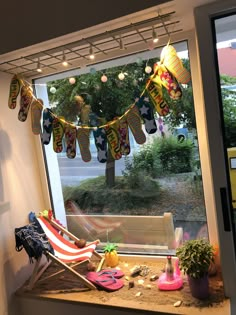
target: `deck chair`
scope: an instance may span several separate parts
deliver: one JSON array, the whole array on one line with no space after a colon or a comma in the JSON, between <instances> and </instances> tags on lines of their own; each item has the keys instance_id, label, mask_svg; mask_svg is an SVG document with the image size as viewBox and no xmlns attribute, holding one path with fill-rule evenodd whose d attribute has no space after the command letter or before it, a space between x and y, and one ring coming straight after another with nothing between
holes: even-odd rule
<instances>
[{"instance_id":1,"label":"deck chair","mask_svg":"<svg viewBox=\"0 0 236 315\"><path fill-rule=\"evenodd\" d=\"M37 260L28 288L32 289L34 285L38 280L42 281L55 276L67 270L73 274L86 286L91 289L96 289L96 287L82 275L73 269L81 263L88 262L91 258L94 254L99 260L99 265L97 270L101 269L102 265L104 261L104 257L95 251L96 247L99 242L99 240L94 241L88 244L83 248L79 248L73 243L67 239L62 236L65 235L74 241L79 241L79 239L77 238L66 229L52 219L48 219L42 216L41 216L36 219L45 233L55 253L53 254L47 250L46 255L49 261L43 268L39 269L41 258ZM43 278L41 276L46 269L53 260L55 262L63 268L60 271ZM63 235L59 233L62 231Z\"/></svg>"}]
</instances>

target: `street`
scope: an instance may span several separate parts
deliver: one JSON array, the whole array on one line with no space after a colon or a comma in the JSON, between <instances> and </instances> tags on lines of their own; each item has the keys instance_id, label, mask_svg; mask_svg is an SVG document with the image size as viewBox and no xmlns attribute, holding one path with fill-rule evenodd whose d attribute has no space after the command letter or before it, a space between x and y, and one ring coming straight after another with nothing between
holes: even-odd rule
<instances>
[{"instance_id":1,"label":"street","mask_svg":"<svg viewBox=\"0 0 236 315\"><path fill-rule=\"evenodd\" d=\"M106 163L99 163L96 156L93 155L91 161L87 163L83 161L79 155L73 159L70 159L65 156L58 156L58 161L61 180L62 186L68 186L79 185L81 181L89 178L93 178L99 176L105 176L105 171ZM124 170L125 166L123 157L115 162L115 168L116 176L122 176L122 170Z\"/></svg>"}]
</instances>

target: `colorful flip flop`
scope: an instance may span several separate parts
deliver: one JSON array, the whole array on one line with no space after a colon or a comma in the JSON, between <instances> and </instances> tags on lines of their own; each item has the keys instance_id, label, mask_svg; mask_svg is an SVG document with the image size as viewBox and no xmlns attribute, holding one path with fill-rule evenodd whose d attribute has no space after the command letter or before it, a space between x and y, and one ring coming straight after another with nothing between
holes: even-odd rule
<instances>
[{"instance_id":1,"label":"colorful flip flop","mask_svg":"<svg viewBox=\"0 0 236 315\"><path fill-rule=\"evenodd\" d=\"M31 86L27 85L23 85L25 86L22 86L20 96L20 109L18 113L18 119L23 122L26 121L28 114L30 106L33 100L33 92Z\"/></svg>"},{"instance_id":2,"label":"colorful flip flop","mask_svg":"<svg viewBox=\"0 0 236 315\"><path fill-rule=\"evenodd\" d=\"M162 97L162 87L157 84L156 84L150 80L149 79L147 86L147 91L152 102L157 112L160 116L166 116L169 112L169 107L168 105Z\"/></svg>"},{"instance_id":3,"label":"colorful flip flop","mask_svg":"<svg viewBox=\"0 0 236 315\"><path fill-rule=\"evenodd\" d=\"M88 162L91 160L90 143L90 138L89 140L90 134L90 130L89 128L83 127L82 126L77 129L77 138L79 145L81 155L82 159L84 162Z\"/></svg>"},{"instance_id":4,"label":"colorful flip flop","mask_svg":"<svg viewBox=\"0 0 236 315\"><path fill-rule=\"evenodd\" d=\"M11 79L9 95L8 103L8 107L11 109L15 109L16 107L17 97L19 94L21 87L22 83L20 79L18 79L17 75L14 75L12 79Z\"/></svg>"},{"instance_id":5,"label":"colorful flip flop","mask_svg":"<svg viewBox=\"0 0 236 315\"><path fill-rule=\"evenodd\" d=\"M41 130L41 125L40 123L42 114L43 106L43 102L41 99L37 99L33 101L31 105L31 120L32 130L35 135L39 135Z\"/></svg>"},{"instance_id":6,"label":"colorful flip flop","mask_svg":"<svg viewBox=\"0 0 236 315\"><path fill-rule=\"evenodd\" d=\"M55 117L53 120L52 126L53 140L53 148L54 152L58 153L62 152L63 148L63 146L62 139L64 134L64 130L65 122L63 117Z\"/></svg>"},{"instance_id":7,"label":"colorful flip flop","mask_svg":"<svg viewBox=\"0 0 236 315\"><path fill-rule=\"evenodd\" d=\"M66 151L67 157L71 159L76 157L76 144L77 130L75 125L68 123L66 123L65 126L65 135Z\"/></svg>"},{"instance_id":8,"label":"colorful flip flop","mask_svg":"<svg viewBox=\"0 0 236 315\"><path fill-rule=\"evenodd\" d=\"M97 129L93 131L94 138L96 147L98 152L97 154L97 158L100 163L105 163L107 160L107 142L106 133L104 129L105 128L97 128Z\"/></svg>"},{"instance_id":9,"label":"colorful flip flop","mask_svg":"<svg viewBox=\"0 0 236 315\"><path fill-rule=\"evenodd\" d=\"M182 91L177 81L174 76L170 73L164 65L159 63L156 63L154 67L154 71L156 74L152 79L153 82L158 84L161 83L166 89L171 99L177 100L181 98L182 96Z\"/></svg>"},{"instance_id":10,"label":"colorful flip flop","mask_svg":"<svg viewBox=\"0 0 236 315\"><path fill-rule=\"evenodd\" d=\"M148 97L141 96L143 97L139 98L136 104L139 110L140 115L143 119L144 121L145 129L148 134L152 134L156 132L157 131L157 127L154 116L153 109L152 105L149 102L149 101Z\"/></svg>"},{"instance_id":11,"label":"colorful flip flop","mask_svg":"<svg viewBox=\"0 0 236 315\"><path fill-rule=\"evenodd\" d=\"M127 155L130 153L130 149L129 134L129 130L127 121L125 117L120 120L119 130L120 138L121 153L126 156Z\"/></svg>"},{"instance_id":12,"label":"colorful flip flop","mask_svg":"<svg viewBox=\"0 0 236 315\"><path fill-rule=\"evenodd\" d=\"M86 276L87 280L88 280L94 284L98 287L103 289L107 291L116 291L120 289L124 286L124 282L122 280L118 279L111 275L109 275L103 274L99 275L95 272L88 272Z\"/></svg>"},{"instance_id":13,"label":"colorful flip flop","mask_svg":"<svg viewBox=\"0 0 236 315\"><path fill-rule=\"evenodd\" d=\"M142 144L145 143L146 139L146 137L142 129L141 119L138 108L136 105L133 105L127 113L127 121L130 128L135 139L138 144Z\"/></svg>"},{"instance_id":14,"label":"colorful flip flop","mask_svg":"<svg viewBox=\"0 0 236 315\"><path fill-rule=\"evenodd\" d=\"M122 156L121 149L119 133L119 120L117 119L113 120L113 121L106 125L105 129L108 142L110 151L112 156L115 160L119 160Z\"/></svg>"},{"instance_id":15,"label":"colorful flip flop","mask_svg":"<svg viewBox=\"0 0 236 315\"><path fill-rule=\"evenodd\" d=\"M50 108L45 108L43 112L43 129L42 140L43 144L48 145L50 142L53 126L53 121L55 116Z\"/></svg>"},{"instance_id":16,"label":"colorful flip flop","mask_svg":"<svg viewBox=\"0 0 236 315\"><path fill-rule=\"evenodd\" d=\"M185 69L181 60L178 56L175 49L172 45L168 45L163 48L160 58L161 61L165 66L173 75L177 80L179 83L186 84L190 81L191 77L190 73L189 72L186 68Z\"/></svg>"}]
</instances>

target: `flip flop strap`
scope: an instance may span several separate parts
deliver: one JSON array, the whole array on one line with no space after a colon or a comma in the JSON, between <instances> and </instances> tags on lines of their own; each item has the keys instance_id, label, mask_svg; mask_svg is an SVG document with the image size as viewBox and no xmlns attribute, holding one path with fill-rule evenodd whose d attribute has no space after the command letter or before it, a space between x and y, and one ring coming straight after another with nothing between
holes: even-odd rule
<instances>
[{"instance_id":1,"label":"flip flop strap","mask_svg":"<svg viewBox=\"0 0 236 315\"><path fill-rule=\"evenodd\" d=\"M106 278L108 279L104 279L102 280L96 279L96 282L100 283L107 282L113 280L114 283L117 282L117 279L113 277L115 276L111 275Z\"/></svg>"}]
</instances>

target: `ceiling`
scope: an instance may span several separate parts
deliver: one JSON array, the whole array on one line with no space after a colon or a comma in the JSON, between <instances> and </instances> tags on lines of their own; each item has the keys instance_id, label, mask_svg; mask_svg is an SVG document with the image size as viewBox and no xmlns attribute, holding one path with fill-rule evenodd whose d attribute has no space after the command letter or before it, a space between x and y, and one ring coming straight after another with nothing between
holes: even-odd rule
<instances>
[{"instance_id":1,"label":"ceiling","mask_svg":"<svg viewBox=\"0 0 236 315\"><path fill-rule=\"evenodd\" d=\"M41 14L40 28L44 36L47 40L34 45L30 45L25 48L20 48L11 52L4 53L0 55L0 71L6 72L12 74L19 73L26 77L34 77L43 76L68 70L91 65L95 63L140 51L144 51L153 48L152 40L153 30L155 30L159 38L172 38L177 33L190 30L194 28L193 10L195 6L214 1L200 0L193 0L155 1L147 0L146 5L140 5L140 1L136 0L136 6L128 6L126 10L117 9L115 16L111 6L111 1L104 0L100 0L100 10L95 6L96 0L93 0L93 17L95 9L98 13L96 18L89 22L89 7L83 3L83 11L77 15L80 22L79 31L73 32L75 26L71 27L69 35L64 35L65 31L63 26L67 24L69 18L66 14L57 33L62 35L51 40L52 32L48 31L46 23L48 15L48 11L44 22L44 15ZM50 16L51 29L55 30L54 21L57 26L57 17L58 7L54 7L54 14ZM34 42L40 41L42 37L41 33L29 36L28 29L24 29L25 34L34 39ZM89 56L91 47L95 56L95 60L90 60ZM66 59L69 65L65 68L62 64L63 55ZM40 75L37 71L38 61L43 72ZM102 3L107 5L105 12L102 8ZM121 0L118 7L122 7L122 1L128 2L125 0ZM121 39L125 49L121 49ZM34 19L36 25L38 25L36 17ZM101 20L101 24L94 24ZM116 4L112 3L113 10ZM61 9L66 11L64 6ZM153 7L153 3L158 4ZM40 2L41 7L44 4Z\"/></svg>"}]
</instances>

